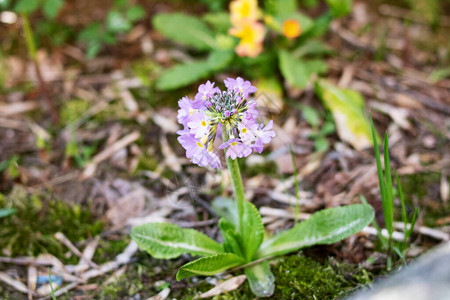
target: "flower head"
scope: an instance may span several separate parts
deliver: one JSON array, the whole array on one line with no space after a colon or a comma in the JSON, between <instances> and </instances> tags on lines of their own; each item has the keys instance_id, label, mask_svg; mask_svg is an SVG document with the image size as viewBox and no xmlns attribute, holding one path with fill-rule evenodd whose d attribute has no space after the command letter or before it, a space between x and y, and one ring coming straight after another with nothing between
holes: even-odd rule
<instances>
[{"instance_id":1,"label":"flower head","mask_svg":"<svg viewBox=\"0 0 450 300\"><path fill-rule=\"evenodd\" d=\"M220 169L221 165L218 155L214 152L214 142L218 138L223 140L218 149L226 149L226 156L232 159L246 157L251 154L254 150L259 152L263 151L263 145L269 143L275 133L272 129L272 120L265 126L257 121L258 113L255 101L248 99L249 94L256 91L256 87L252 86L250 82L239 77L235 79L229 78L224 81L227 90L222 91L209 81L205 84L200 85L199 92L193 101L186 97L179 100L178 122L183 125L184 129L177 132L179 135L178 140L185 149L187 158L200 166L209 166Z\"/></svg>"},{"instance_id":2,"label":"flower head","mask_svg":"<svg viewBox=\"0 0 450 300\"><path fill-rule=\"evenodd\" d=\"M253 21L243 21L241 25L237 27L230 28L228 33L241 39L236 49L236 53L240 56L257 57L262 51L263 47L263 43L265 31L265 27L261 23Z\"/></svg>"},{"instance_id":3,"label":"flower head","mask_svg":"<svg viewBox=\"0 0 450 300\"><path fill-rule=\"evenodd\" d=\"M198 92L195 97L195 100L202 101L207 100L205 99L211 96L219 90L216 86L215 88L214 85L216 83L210 83L212 82L208 81L204 84L201 84L198 89Z\"/></svg>"},{"instance_id":4,"label":"flower head","mask_svg":"<svg viewBox=\"0 0 450 300\"><path fill-rule=\"evenodd\" d=\"M258 9L257 0L235 0L230 2L230 18L231 24L235 26L239 26L243 21L256 21L258 14Z\"/></svg>"},{"instance_id":5,"label":"flower head","mask_svg":"<svg viewBox=\"0 0 450 300\"><path fill-rule=\"evenodd\" d=\"M301 28L300 24L297 20L293 19L288 19L284 21L282 27L282 34L289 39L294 39L298 37L301 33Z\"/></svg>"}]
</instances>

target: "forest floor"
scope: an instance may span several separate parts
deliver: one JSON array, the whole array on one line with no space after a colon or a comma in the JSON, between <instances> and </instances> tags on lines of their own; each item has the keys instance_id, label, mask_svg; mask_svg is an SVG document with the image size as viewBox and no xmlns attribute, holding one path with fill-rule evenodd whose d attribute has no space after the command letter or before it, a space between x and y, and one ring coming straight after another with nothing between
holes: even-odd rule
<instances>
[{"instance_id":1,"label":"forest floor","mask_svg":"<svg viewBox=\"0 0 450 300\"><path fill-rule=\"evenodd\" d=\"M128 234L131 227L149 221L167 221L200 230L215 239L220 239L216 215L211 207L213 198L231 195L230 180L225 172L216 172L191 165L177 141L176 102L185 94L194 95L196 87L169 92L155 92L154 83L162 67L180 54L175 45L167 43L146 21L140 24L117 45L108 47L96 58L86 61L75 46L69 45L51 51L42 49L38 53L53 108L45 101L25 53L18 52L3 57L10 68L5 81L8 93L0 96L0 160L4 167L0 176L0 207L17 207L16 214L0 220L0 275L6 274L13 282L0 281L0 299L20 299L35 296L33 281L45 280L48 265L60 270L55 280L62 278L61 290L68 290L59 299L146 299L159 293L160 298L189 299L212 288L222 280L239 274L226 273L214 278L196 277L178 282L175 278L176 270L189 259L186 255L174 260L156 260L134 247ZM432 76L437 60L436 53L448 52L448 24L433 30L409 10L399 15L398 8L384 4L374 7L358 0L350 16L333 22L325 41L336 54L327 59L329 70L326 78L340 87L358 90L364 97L367 112L371 111L377 132L389 132L391 164L399 173L409 213L419 206L419 218L405 258L409 261L450 238L449 176L450 172L450 79L434 81ZM323 123L329 116L310 86L300 91L286 86L285 101L275 96L269 100L276 105L264 113L274 121L277 135L262 156L253 155L241 163L247 198L259 208L268 232L275 232L293 226L296 201L290 144L293 151L300 182L300 212L311 213L324 208L360 202L362 194L375 209L377 222L384 224L373 148L356 151L341 140L336 132L326 136L328 151L316 152L311 134L312 130L301 109L305 104L317 111ZM341 242L327 246L317 246L271 262L277 285L276 295L306 299L330 299L341 297L386 275L385 256L374 234L362 232ZM245 282L240 288L225 295L222 299L253 299ZM6 40L14 40L15 30L0 28ZM395 220L401 220L400 202L396 200ZM221 75L210 79L219 82L228 76ZM149 42L152 46L149 53L142 51ZM59 121L50 118L52 108ZM403 263L398 259L393 267L401 267ZM48 286L44 284L38 291L44 293ZM404 21L411 14L412 21Z\"/></svg>"}]
</instances>

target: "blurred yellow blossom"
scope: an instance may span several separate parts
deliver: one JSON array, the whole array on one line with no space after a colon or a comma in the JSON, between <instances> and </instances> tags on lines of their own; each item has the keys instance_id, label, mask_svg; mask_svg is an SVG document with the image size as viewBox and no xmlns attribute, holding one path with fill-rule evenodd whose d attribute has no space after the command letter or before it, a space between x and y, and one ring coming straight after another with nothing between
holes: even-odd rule
<instances>
[{"instance_id":1,"label":"blurred yellow blossom","mask_svg":"<svg viewBox=\"0 0 450 300\"><path fill-rule=\"evenodd\" d=\"M282 34L286 37L290 39L294 39L298 37L301 33L301 28L300 23L296 20L292 19L288 19L283 22L282 30Z\"/></svg>"},{"instance_id":2,"label":"blurred yellow blossom","mask_svg":"<svg viewBox=\"0 0 450 300\"><path fill-rule=\"evenodd\" d=\"M233 26L239 27L242 22L246 22L251 21L256 22L258 17L258 7L257 0L235 0L230 3L230 21Z\"/></svg>"},{"instance_id":3,"label":"blurred yellow blossom","mask_svg":"<svg viewBox=\"0 0 450 300\"><path fill-rule=\"evenodd\" d=\"M244 56L255 57L259 55L262 51L262 45L264 38L265 31L265 27L261 23L250 21L244 21L239 28L231 28L229 31L230 34L239 38L240 38L240 42L236 48L236 53L240 56Z\"/></svg>"}]
</instances>

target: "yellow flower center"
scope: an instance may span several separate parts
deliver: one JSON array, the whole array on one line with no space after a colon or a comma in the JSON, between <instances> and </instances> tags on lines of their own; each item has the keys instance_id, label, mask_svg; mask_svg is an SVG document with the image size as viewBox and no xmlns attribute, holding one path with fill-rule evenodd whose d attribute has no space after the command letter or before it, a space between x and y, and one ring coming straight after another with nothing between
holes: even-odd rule
<instances>
[{"instance_id":1,"label":"yellow flower center","mask_svg":"<svg viewBox=\"0 0 450 300\"><path fill-rule=\"evenodd\" d=\"M242 130L242 134L243 132L244 134L247 132L247 128L243 128Z\"/></svg>"},{"instance_id":2,"label":"yellow flower center","mask_svg":"<svg viewBox=\"0 0 450 300\"><path fill-rule=\"evenodd\" d=\"M199 142L197 142L197 144L200 148L204 148L204 146Z\"/></svg>"},{"instance_id":3,"label":"yellow flower center","mask_svg":"<svg viewBox=\"0 0 450 300\"><path fill-rule=\"evenodd\" d=\"M201 125L204 127L208 124L204 121L202 121Z\"/></svg>"},{"instance_id":4,"label":"yellow flower center","mask_svg":"<svg viewBox=\"0 0 450 300\"><path fill-rule=\"evenodd\" d=\"M233 146L237 145L237 142L233 142L232 141L231 146Z\"/></svg>"}]
</instances>

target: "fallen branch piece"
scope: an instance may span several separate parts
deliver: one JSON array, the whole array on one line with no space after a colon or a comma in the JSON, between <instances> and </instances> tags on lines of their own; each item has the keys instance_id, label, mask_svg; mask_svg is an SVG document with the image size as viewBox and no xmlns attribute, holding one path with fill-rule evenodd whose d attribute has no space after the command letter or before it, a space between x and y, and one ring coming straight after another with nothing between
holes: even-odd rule
<instances>
[{"instance_id":1,"label":"fallen branch piece","mask_svg":"<svg viewBox=\"0 0 450 300\"><path fill-rule=\"evenodd\" d=\"M23 293L28 294L35 295L37 294L33 291L29 289L21 282L11 277L5 273L0 271L0 281L2 281L9 285L15 289Z\"/></svg>"},{"instance_id":2,"label":"fallen branch piece","mask_svg":"<svg viewBox=\"0 0 450 300\"><path fill-rule=\"evenodd\" d=\"M73 253L79 257L83 260L84 260L93 268L97 268L98 266L94 263L92 262L90 258L86 257L83 256L83 255L73 244L63 233L59 232L58 231L55 235L56 240L57 239L67 247Z\"/></svg>"}]
</instances>

